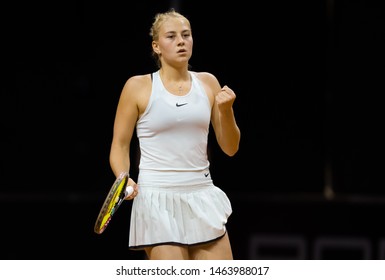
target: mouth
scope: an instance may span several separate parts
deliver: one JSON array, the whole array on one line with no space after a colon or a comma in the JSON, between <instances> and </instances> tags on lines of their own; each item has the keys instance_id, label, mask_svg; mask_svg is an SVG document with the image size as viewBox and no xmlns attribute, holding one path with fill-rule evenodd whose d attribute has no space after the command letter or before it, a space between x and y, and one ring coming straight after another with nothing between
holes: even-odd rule
<instances>
[{"instance_id":1,"label":"mouth","mask_svg":"<svg viewBox=\"0 0 385 280\"><path fill-rule=\"evenodd\" d=\"M185 53L187 51L184 49L182 49L177 52L178 53Z\"/></svg>"}]
</instances>

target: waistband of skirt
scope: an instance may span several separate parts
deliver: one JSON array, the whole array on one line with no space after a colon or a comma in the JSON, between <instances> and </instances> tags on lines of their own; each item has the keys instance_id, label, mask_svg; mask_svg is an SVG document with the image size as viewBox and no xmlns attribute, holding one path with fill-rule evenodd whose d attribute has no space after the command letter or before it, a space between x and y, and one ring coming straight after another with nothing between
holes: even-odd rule
<instances>
[{"instance_id":1,"label":"waistband of skirt","mask_svg":"<svg viewBox=\"0 0 385 280\"><path fill-rule=\"evenodd\" d=\"M139 186L148 187L152 186L161 187L174 187L187 186L212 185L212 181L210 171L208 169L200 171L172 171L144 170L140 170L137 183Z\"/></svg>"}]
</instances>

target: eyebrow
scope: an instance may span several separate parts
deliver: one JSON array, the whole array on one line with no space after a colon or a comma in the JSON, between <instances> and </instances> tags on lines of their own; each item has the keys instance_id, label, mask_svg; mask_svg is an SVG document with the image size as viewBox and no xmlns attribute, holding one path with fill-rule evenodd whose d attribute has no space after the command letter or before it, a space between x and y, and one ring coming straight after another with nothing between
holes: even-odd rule
<instances>
[{"instance_id":1,"label":"eyebrow","mask_svg":"<svg viewBox=\"0 0 385 280\"><path fill-rule=\"evenodd\" d=\"M169 33L174 34L175 34L179 32L173 31L166 31L165 34L171 34ZM192 31L189 29L184 29L186 30L182 30L181 33L190 32Z\"/></svg>"}]
</instances>

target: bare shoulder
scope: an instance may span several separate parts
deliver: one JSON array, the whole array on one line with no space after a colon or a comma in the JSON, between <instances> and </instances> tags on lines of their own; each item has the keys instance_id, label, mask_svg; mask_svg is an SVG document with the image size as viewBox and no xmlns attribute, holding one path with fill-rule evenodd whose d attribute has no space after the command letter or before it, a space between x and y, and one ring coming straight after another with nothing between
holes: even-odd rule
<instances>
[{"instance_id":1,"label":"bare shoulder","mask_svg":"<svg viewBox=\"0 0 385 280\"><path fill-rule=\"evenodd\" d=\"M219 84L219 83L216 77L212 73L206 72L193 72L199 79L200 80L206 84L211 85Z\"/></svg>"},{"instance_id":2,"label":"bare shoulder","mask_svg":"<svg viewBox=\"0 0 385 280\"><path fill-rule=\"evenodd\" d=\"M145 74L143 75L136 75L131 77L126 81L124 86L123 91L129 93L137 93L139 92L148 90L148 88L151 88L151 74Z\"/></svg>"},{"instance_id":3,"label":"bare shoulder","mask_svg":"<svg viewBox=\"0 0 385 280\"><path fill-rule=\"evenodd\" d=\"M134 106L138 109L138 113L141 114L143 113L148 103L151 93L152 87L152 83L151 74L145 74L143 75L136 75L129 78L126 82L122 90L121 95L121 102L127 106L127 107Z\"/></svg>"},{"instance_id":4,"label":"bare shoulder","mask_svg":"<svg viewBox=\"0 0 385 280\"><path fill-rule=\"evenodd\" d=\"M213 73L205 72L193 72L201 82L210 100L220 91L221 87L219 82L215 75L211 74Z\"/></svg>"}]
</instances>

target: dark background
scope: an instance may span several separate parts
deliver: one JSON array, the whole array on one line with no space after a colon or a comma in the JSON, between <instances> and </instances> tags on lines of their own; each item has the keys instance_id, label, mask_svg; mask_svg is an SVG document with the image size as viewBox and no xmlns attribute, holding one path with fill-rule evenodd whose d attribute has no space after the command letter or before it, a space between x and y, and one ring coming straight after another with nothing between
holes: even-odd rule
<instances>
[{"instance_id":1,"label":"dark background","mask_svg":"<svg viewBox=\"0 0 385 280\"><path fill-rule=\"evenodd\" d=\"M3 5L1 20L2 61L0 115L1 147L0 207L2 215L1 239L4 245L0 254L0 259L143 259L142 253L127 250L131 203L124 203L109 227L102 235L94 234L93 227L99 210L114 178L108 160L115 109L123 85L130 76L156 71L155 64L151 57L151 39L148 34L155 14L174 7L190 19L194 38L194 53L191 60L192 70L213 72L223 85L227 84L236 92L235 113L242 135L239 153L231 159L222 154L211 135L210 142L211 172L215 183L227 193L233 205L233 213L229 220L228 227L235 259L385 259L385 230L382 225L385 206L385 187L383 175L382 97L384 93L384 61L383 57L385 22L384 5L375 1L356 0L236 1L87 1L59 1L50 2L32 1L13 2Z\"/></svg>"}]
</instances>

